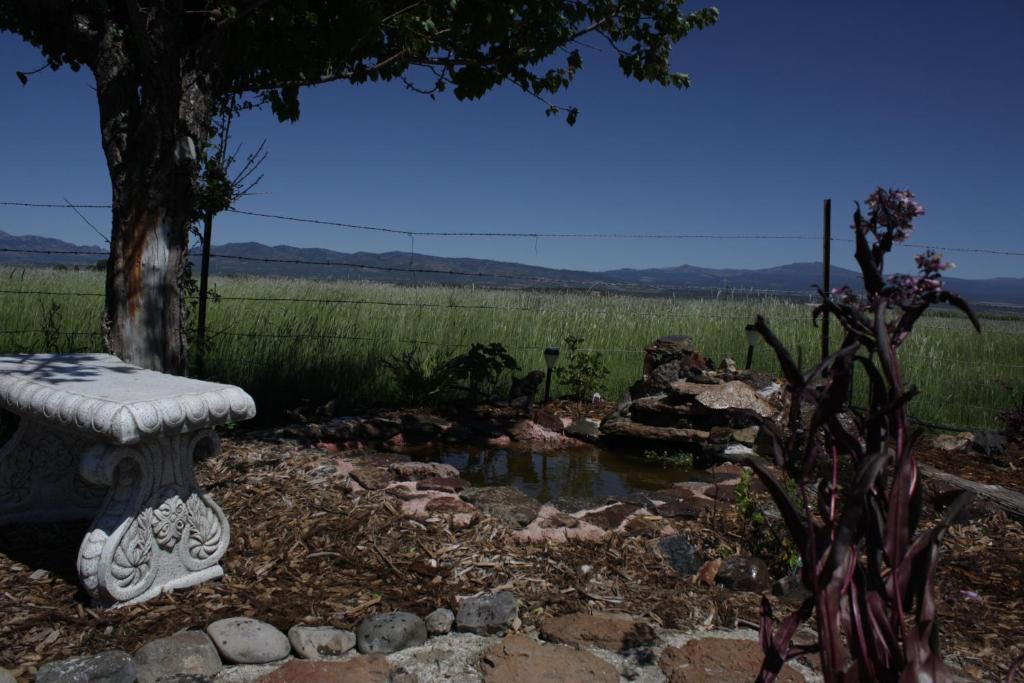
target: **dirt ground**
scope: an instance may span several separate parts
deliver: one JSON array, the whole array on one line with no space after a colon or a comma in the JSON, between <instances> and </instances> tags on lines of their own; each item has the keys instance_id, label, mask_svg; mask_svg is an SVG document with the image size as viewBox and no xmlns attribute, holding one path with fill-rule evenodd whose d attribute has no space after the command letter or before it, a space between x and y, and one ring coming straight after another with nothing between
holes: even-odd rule
<instances>
[{"instance_id":1,"label":"dirt ground","mask_svg":"<svg viewBox=\"0 0 1024 683\"><path fill-rule=\"evenodd\" d=\"M0 665L24 676L46 661L118 647L131 652L150 640L231 616L253 616L285 629L296 623L329 624L350 629L371 613L401 609L423 614L439 606L457 607L457 597L501 589L512 590L520 600L522 621L531 625L543 616L582 610L618 610L644 616L667 627L757 627L760 596L681 580L653 549L651 537L616 535L600 544L524 545L509 542L509 528L488 517L466 529L454 529L444 521L420 523L399 515L395 500L384 492L345 493L332 463L341 456L287 442L280 444L242 435L224 437L222 455L197 466L198 480L221 505L232 525L232 544L224 560L225 578L121 610L92 610L77 583L75 556L86 525L69 524L11 528L0 530ZM937 582L943 652L967 676L976 680L1002 680L1014 658L1024 653L1024 526L999 515L956 526L946 537ZM706 512L701 519L675 525L711 558L741 552L742 527L732 508ZM776 605L776 615L788 613L786 606Z\"/></svg>"}]
</instances>

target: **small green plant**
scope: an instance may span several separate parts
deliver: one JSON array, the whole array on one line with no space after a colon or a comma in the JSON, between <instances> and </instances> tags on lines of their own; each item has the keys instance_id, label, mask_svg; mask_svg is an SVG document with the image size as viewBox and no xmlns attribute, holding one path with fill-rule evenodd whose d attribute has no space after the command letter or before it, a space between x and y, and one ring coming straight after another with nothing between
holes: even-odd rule
<instances>
[{"instance_id":1,"label":"small green plant","mask_svg":"<svg viewBox=\"0 0 1024 683\"><path fill-rule=\"evenodd\" d=\"M694 464L694 454L683 451L667 451L645 450L642 455L644 459L650 462L661 464L667 467L673 467L692 468Z\"/></svg>"},{"instance_id":2,"label":"small green plant","mask_svg":"<svg viewBox=\"0 0 1024 683\"><path fill-rule=\"evenodd\" d=\"M76 342L75 334L64 332L62 305L57 302L50 300L49 306L43 305L41 318L40 331L42 338L42 351L49 353L74 353L82 350ZM32 349L36 352L40 349Z\"/></svg>"},{"instance_id":3,"label":"small green plant","mask_svg":"<svg viewBox=\"0 0 1024 683\"><path fill-rule=\"evenodd\" d=\"M475 342L466 354L455 357L445 364L445 371L454 382L463 382L467 384L457 387L468 392L468 397L472 400L486 396L493 392L500 377L505 370L513 371L518 370L518 364L501 343L480 344Z\"/></svg>"},{"instance_id":4,"label":"small green plant","mask_svg":"<svg viewBox=\"0 0 1024 683\"><path fill-rule=\"evenodd\" d=\"M390 371L403 399L414 405L433 405L442 401L451 382L448 366L452 359L444 359L435 354L423 355L416 351L409 351L381 361L382 365Z\"/></svg>"},{"instance_id":5,"label":"small green plant","mask_svg":"<svg viewBox=\"0 0 1024 683\"><path fill-rule=\"evenodd\" d=\"M582 337L570 335L563 339L566 347L566 363L558 367L555 371L559 384L567 389L562 396L578 401L582 401L590 398L593 393L604 389L604 382L609 374L609 369L604 363L602 354L598 352L586 351L581 348L584 341Z\"/></svg>"},{"instance_id":6,"label":"small green plant","mask_svg":"<svg viewBox=\"0 0 1024 683\"><path fill-rule=\"evenodd\" d=\"M734 490L737 510L745 524L746 540L749 550L766 561L772 568L791 574L800 567L800 553L793 544L785 529L781 529L765 515L762 506L756 498L751 488L752 477L749 470L744 469ZM798 491L791 480L787 480L787 492L790 500L798 500Z\"/></svg>"}]
</instances>

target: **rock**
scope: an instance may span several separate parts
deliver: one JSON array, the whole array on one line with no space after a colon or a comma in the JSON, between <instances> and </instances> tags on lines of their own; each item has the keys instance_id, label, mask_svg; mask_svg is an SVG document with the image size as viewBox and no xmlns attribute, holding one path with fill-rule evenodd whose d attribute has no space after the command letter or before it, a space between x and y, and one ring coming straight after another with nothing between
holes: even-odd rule
<instances>
[{"instance_id":1,"label":"rock","mask_svg":"<svg viewBox=\"0 0 1024 683\"><path fill-rule=\"evenodd\" d=\"M564 434L590 442L596 441L601 435L600 427L601 423L599 419L583 416L574 419L572 423L564 430Z\"/></svg>"},{"instance_id":2,"label":"rock","mask_svg":"<svg viewBox=\"0 0 1024 683\"><path fill-rule=\"evenodd\" d=\"M974 441L974 435L970 432L962 432L955 434L943 434L935 437L932 441L932 446L938 449L949 452L962 450L967 448Z\"/></svg>"},{"instance_id":3,"label":"rock","mask_svg":"<svg viewBox=\"0 0 1024 683\"><path fill-rule=\"evenodd\" d=\"M156 683L214 683L215 679L205 675L180 673L161 677Z\"/></svg>"},{"instance_id":4,"label":"rock","mask_svg":"<svg viewBox=\"0 0 1024 683\"><path fill-rule=\"evenodd\" d=\"M687 428L665 427L658 427L639 423L623 417L613 416L605 420L601 425L602 434L609 436L658 441L678 442L689 444L701 444L709 439L710 433L704 430Z\"/></svg>"},{"instance_id":5,"label":"rock","mask_svg":"<svg viewBox=\"0 0 1024 683\"><path fill-rule=\"evenodd\" d=\"M707 561L702 565L697 573L697 581L708 586L714 584L717 575L722 565L723 560L715 559Z\"/></svg>"},{"instance_id":6,"label":"rock","mask_svg":"<svg viewBox=\"0 0 1024 683\"><path fill-rule=\"evenodd\" d=\"M619 674L613 666L591 654L579 651L564 645L542 644L523 635L512 634L485 652L480 661L485 683L520 683L548 681L562 681L568 683L619 683Z\"/></svg>"},{"instance_id":7,"label":"rock","mask_svg":"<svg viewBox=\"0 0 1024 683\"><path fill-rule=\"evenodd\" d=\"M446 515L465 514L473 514L477 512L476 508L469 503L453 495L449 496L443 496L431 499L425 506L425 512L432 514L442 514Z\"/></svg>"},{"instance_id":8,"label":"rock","mask_svg":"<svg viewBox=\"0 0 1024 683\"><path fill-rule=\"evenodd\" d=\"M380 417L375 417L361 424L361 430L364 436L369 439L385 440L394 436L400 432L402 428L402 424L397 420Z\"/></svg>"},{"instance_id":9,"label":"rock","mask_svg":"<svg viewBox=\"0 0 1024 683\"><path fill-rule=\"evenodd\" d=\"M392 483L392 478L388 471L379 467L356 467L351 471L350 476L363 487L367 489L378 490L385 488Z\"/></svg>"},{"instance_id":10,"label":"rock","mask_svg":"<svg viewBox=\"0 0 1024 683\"><path fill-rule=\"evenodd\" d=\"M510 427L508 433L512 440L516 442L530 445L536 448L551 449L561 447L569 447L576 444L572 438L564 435L560 426L557 431L542 426L531 420L521 420Z\"/></svg>"},{"instance_id":11,"label":"rock","mask_svg":"<svg viewBox=\"0 0 1024 683\"><path fill-rule=\"evenodd\" d=\"M509 393L509 402L515 402L517 401L525 407L533 404L537 391L545 379L545 372L537 369L528 373L523 378L518 378L512 381Z\"/></svg>"},{"instance_id":12,"label":"rock","mask_svg":"<svg viewBox=\"0 0 1024 683\"><path fill-rule=\"evenodd\" d=\"M430 477L418 481L416 487L420 490L431 490L452 493L456 493L470 486L470 482L458 477Z\"/></svg>"},{"instance_id":13,"label":"rock","mask_svg":"<svg viewBox=\"0 0 1024 683\"><path fill-rule=\"evenodd\" d=\"M1002 454L1006 449L1006 439L1001 434L990 431L982 431L975 434L971 444L973 450L988 457L992 457Z\"/></svg>"},{"instance_id":14,"label":"rock","mask_svg":"<svg viewBox=\"0 0 1024 683\"><path fill-rule=\"evenodd\" d=\"M428 440L444 432L450 427L449 423L433 416L419 413L408 413L400 417L402 432L406 437L414 441Z\"/></svg>"},{"instance_id":15,"label":"rock","mask_svg":"<svg viewBox=\"0 0 1024 683\"><path fill-rule=\"evenodd\" d=\"M95 655L75 657L48 663L40 668L35 679L36 683L134 683L137 679L137 671L134 661L126 652L119 650L110 650Z\"/></svg>"},{"instance_id":16,"label":"rock","mask_svg":"<svg viewBox=\"0 0 1024 683\"><path fill-rule=\"evenodd\" d=\"M552 642L578 647L589 644L615 652L619 652L652 645L656 637L653 629L650 625L631 615L620 613L609 612L592 614L580 613L571 614L545 619L540 623L540 633L543 638Z\"/></svg>"},{"instance_id":17,"label":"rock","mask_svg":"<svg viewBox=\"0 0 1024 683\"><path fill-rule=\"evenodd\" d=\"M695 401L708 408L716 410L750 410L765 418L769 418L775 415L778 411L776 407L760 396L756 390L744 382L736 380L714 385L707 385L681 381L673 382L670 387L673 393L682 396L692 396Z\"/></svg>"},{"instance_id":18,"label":"rock","mask_svg":"<svg viewBox=\"0 0 1024 683\"><path fill-rule=\"evenodd\" d=\"M14 677L8 670L4 668L0 668L0 683L17 683Z\"/></svg>"},{"instance_id":19,"label":"rock","mask_svg":"<svg viewBox=\"0 0 1024 683\"><path fill-rule=\"evenodd\" d=\"M254 619L243 617L238 617L218 620L209 625L206 630L224 660L231 663L242 664L263 664L283 659L290 654L291 646L287 637L272 625Z\"/></svg>"},{"instance_id":20,"label":"rock","mask_svg":"<svg viewBox=\"0 0 1024 683\"><path fill-rule=\"evenodd\" d=\"M424 621L429 635L432 636L444 635L450 632L455 620L455 616L453 612L446 608L437 608L425 617Z\"/></svg>"},{"instance_id":21,"label":"rock","mask_svg":"<svg viewBox=\"0 0 1024 683\"><path fill-rule=\"evenodd\" d=\"M756 426L751 426L741 429L733 430L732 439L738 443L752 448L756 443L759 432L759 428Z\"/></svg>"},{"instance_id":22,"label":"rock","mask_svg":"<svg viewBox=\"0 0 1024 683\"><path fill-rule=\"evenodd\" d=\"M656 508L656 513L666 518L691 520L698 519L705 510L714 509L716 505L715 501L704 498L692 498L685 500L670 501Z\"/></svg>"},{"instance_id":23,"label":"rock","mask_svg":"<svg viewBox=\"0 0 1024 683\"><path fill-rule=\"evenodd\" d=\"M709 497L713 498L716 501L723 503L734 503L736 500L735 490L736 486L732 484L721 484L711 486L707 493Z\"/></svg>"},{"instance_id":24,"label":"rock","mask_svg":"<svg viewBox=\"0 0 1024 683\"><path fill-rule=\"evenodd\" d=\"M313 661L293 660L286 663L274 671L258 679L258 683L391 683L393 671L385 656L378 654L359 656L343 661Z\"/></svg>"},{"instance_id":25,"label":"rock","mask_svg":"<svg viewBox=\"0 0 1024 683\"><path fill-rule=\"evenodd\" d=\"M459 473L458 469L449 464L433 462L399 462L390 464L389 469L400 480L413 480L417 481L434 478L453 478L458 477Z\"/></svg>"},{"instance_id":26,"label":"rock","mask_svg":"<svg viewBox=\"0 0 1024 683\"><path fill-rule=\"evenodd\" d=\"M339 657L356 646L356 637L353 632L326 626L311 626L295 625L289 629L287 636L292 648L297 656L304 659L321 659L327 657Z\"/></svg>"},{"instance_id":27,"label":"rock","mask_svg":"<svg viewBox=\"0 0 1024 683\"><path fill-rule=\"evenodd\" d=\"M704 562L703 556L694 547L686 537L681 535L670 535L657 540L657 548L668 563L681 577L688 577L694 575Z\"/></svg>"},{"instance_id":28,"label":"rock","mask_svg":"<svg viewBox=\"0 0 1024 683\"><path fill-rule=\"evenodd\" d=\"M789 575L781 578L775 581L772 585L772 594L788 602L795 603L801 603L813 594L804 586L800 576Z\"/></svg>"},{"instance_id":29,"label":"rock","mask_svg":"<svg viewBox=\"0 0 1024 683\"><path fill-rule=\"evenodd\" d=\"M764 656L758 641L730 638L702 638L691 640L680 647L672 646L665 649L657 662L669 683L748 683L757 677ZM784 665L776 680L780 683L804 683L804 677L788 665Z\"/></svg>"},{"instance_id":30,"label":"rock","mask_svg":"<svg viewBox=\"0 0 1024 683\"><path fill-rule=\"evenodd\" d=\"M465 500L471 503L484 513L521 527L529 525L537 515L541 505L536 501L513 487L503 486L501 487L485 487L465 489L460 495Z\"/></svg>"},{"instance_id":31,"label":"rock","mask_svg":"<svg viewBox=\"0 0 1024 683\"><path fill-rule=\"evenodd\" d=\"M506 590L497 593L464 600L459 608L456 620L458 631L473 633L480 635L503 634L511 627L514 621L518 616L518 606L515 596Z\"/></svg>"},{"instance_id":32,"label":"rock","mask_svg":"<svg viewBox=\"0 0 1024 683\"><path fill-rule=\"evenodd\" d=\"M587 514L582 517L581 521L594 525L606 530L612 530L616 529L632 514L641 508L639 505L627 503L617 503Z\"/></svg>"},{"instance_id":33,"label":"rock","mask_svg":"<svg viewBox=\"0 0 1024 683\"><path fill-rule=\"evenodd\" d=\"M427 629L422 619L414 614L397 611L372 616L362 621L359 625L356 632L358 652L365 654L388 654L412 647L420 646L427 640Z\"/></svg>"},{"instance_id":34,"label":"rock","mask_svg":"<svg viewBox=\"0 0 1024 683\"><path fill-rule=\"evenodd\" d=\"M737 373L737 367L734 359L727 357L720 362L719 367L719 371L726 372L732 374Z\"/></svg>"},{"instance_id":35,"label":"rock","mask_svg":"<svg viewBox=\"0 0 1024 683\"><path fill-rule=\"evenodd\" d=\"M561 432L565 427L562 418L555 413L550 408L540 407L533 411L532 420L543 428L557 432Z\"/></svg>"},{"instance_id":36,"label":"rock","mask_svg":"<svg viewBox=\"0 0 1024 683\"><path fill-rule=\"evenodd\" d=\"M724 560L716 576L715 581L727 588L735 591L764 592L768 590L771 584L768 568L765 562L758 558L746 556L737 556Z\"/></svg>"},{"instance_id":37,"label":"rock","mask_svg":"<svg viewBox=\"0 0 1024 683\"><path fill-rule=\"evenodd\" d=\"M145 645L137 651L134 657L139 683L157 683L163 678L175 674L192 674L211 677L216 675L222 668L221 657L207 633L195 629L155 640Z\"/></svg>"}]
</instances>

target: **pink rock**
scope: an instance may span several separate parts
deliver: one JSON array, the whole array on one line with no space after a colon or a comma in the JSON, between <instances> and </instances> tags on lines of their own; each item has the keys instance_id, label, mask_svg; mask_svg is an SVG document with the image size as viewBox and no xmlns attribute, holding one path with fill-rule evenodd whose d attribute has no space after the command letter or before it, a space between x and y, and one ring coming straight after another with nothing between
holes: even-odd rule
<instances>
[{"instance_id":1,"label":"pink rock","mask_svg":"<svg viewBox=\"0 0 1024 683\"><path fill-rule=\"evenodd\" d=\"M511 444L511 438L507 435L503 434L498 436L487 439L486 442L487 445L493 447L503 447L507 446Z\"/></svg>"},{"instance_id":2,"label":"pink rock","mask_svg":"<svg viewBox=\"0 0 1024 683\"><path fill-rule=\"evenodd\" d=\"M401 513L408 517L422 521L441 515L449 518L454 528L462 528L472 525L479 517L479 511L470 504L458 497L447 493L427 490L418 492L415 496L403 501L400 508Z\"/></svg>"},{"instance_id":3,"label":"pink rock","mask_svg":"<svg viewBox=\"0 0 1024 683\"><path fill-rule=\"evenodd\" d=\"M451 493L455 493L464 489L470 486L470 482L457 477L431 477L431 478L420 480L417 484L418 490L433 490Z\"/></svg>"},{"instance_id":4,"label":"pink rock","mask_svg":"<svg viewBox=\"0 0 1024 683\"><path fill-rule=\"evenodd\" d=\"M526 528L513 532L512 537L519 542L544 542L561 543L570 540L597 542L604 540L609 533L594 525L580 520L573 514L576 523L572 526L559 525L559 522L565 514L552 505L546 503L540 509L536 518Z\"/></svg>"},{"instance_id":5,"label":"pink rock","mask_svg":"<svg viewBox=\"0 0 1024 683\"><path fill-rule=\"evenodd\" d=\"M448 464L429 462L398 462L390 465L389 469L397 478L405 480L420 480L439 477L457 477L459 473L458 469Z\"/></svg>"}]
</instances>

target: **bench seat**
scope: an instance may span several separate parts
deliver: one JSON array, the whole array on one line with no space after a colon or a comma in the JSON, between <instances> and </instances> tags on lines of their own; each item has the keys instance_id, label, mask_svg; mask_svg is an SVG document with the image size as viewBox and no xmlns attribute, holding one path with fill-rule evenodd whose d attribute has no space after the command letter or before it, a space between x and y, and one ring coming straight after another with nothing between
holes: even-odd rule
<instances>
[{"instance_id":1,"label":"bench seat","mask_svg":"<svg viewBox=\"0 0 1024 683\"><path fill-rule=\"evenodd\" d=\"M195 484L193 458L220 452L213 426L249 419L255 415L255 404L245 392L233 386L168 375L135 367L107 354L0 354L0 406L20 417L17 431L0 450L0 524L86 519L94 520L79 550L78 571L84 587L98 605L115 606L140 602L172 589L193 585L223 575L219 562L229 544L230 529L222 510Z\"/></svg>"}]
</instances>

